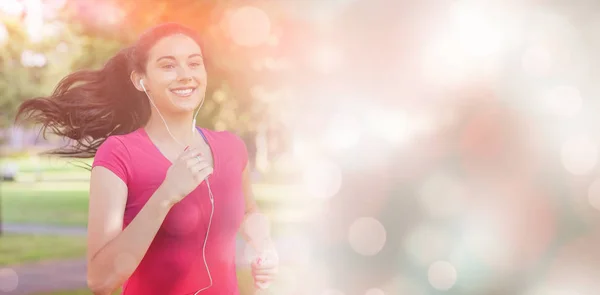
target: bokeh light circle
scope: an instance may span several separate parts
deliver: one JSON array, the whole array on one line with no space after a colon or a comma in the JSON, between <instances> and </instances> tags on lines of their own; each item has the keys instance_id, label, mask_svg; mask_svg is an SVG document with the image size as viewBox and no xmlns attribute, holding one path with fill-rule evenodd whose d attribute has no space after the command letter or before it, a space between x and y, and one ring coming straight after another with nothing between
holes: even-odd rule
<instances>
[{"instance_id":1,"label":"bokeh light circle","mask_svg":"<svg viewBox=\"0 0 600 295\"><path fill-rule=\"evenodd\" d=\"M238 7L230 16L229 21L229 33L233 41L240 46L252 47L260 45L267 41L269 38L271 30L271 22L268 15L262 10L256 7L249 6Z\"/></svg>"},{"instance_id":2,"label":"bokeh light circle","mask_svg":"<svg viewBox=\"0 0 600 295\"><path fill-rule=\"evenodd\" d=\"M362 255L371 256L380 252L385 245L386 239L386 231L383 225L376 219L368 217L363 217L354 221L349 228L348 235L348 240L352 249L356 252Z\"/></svg>"}]
</instances>

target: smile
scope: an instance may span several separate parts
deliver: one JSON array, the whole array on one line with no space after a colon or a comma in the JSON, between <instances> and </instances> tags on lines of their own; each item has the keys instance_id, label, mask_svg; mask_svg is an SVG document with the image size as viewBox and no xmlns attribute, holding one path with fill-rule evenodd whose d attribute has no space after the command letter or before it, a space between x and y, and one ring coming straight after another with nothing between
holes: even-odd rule
<instances>
[{"instance_id":1,"label":"smile","mask_svg":"<svg viewBox=\"0 0 600 295\"><path fill-rule=\"evenodd\" d=\"M191 95L194 91L197 88L180 88L178 89L170 89L170 91L178 96L183 97L187 97Z\"/></svg>"}]
</instances>

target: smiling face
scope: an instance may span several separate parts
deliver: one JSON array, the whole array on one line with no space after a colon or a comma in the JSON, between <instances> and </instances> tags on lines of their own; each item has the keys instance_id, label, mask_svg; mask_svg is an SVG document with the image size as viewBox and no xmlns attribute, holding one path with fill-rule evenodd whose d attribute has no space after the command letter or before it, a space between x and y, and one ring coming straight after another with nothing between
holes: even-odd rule
<instances>
[{"instance_id":1,"label":"smiling face","mask_svg":"<svg viewBox=\"0 0 600 295\"><path fill-rule=\"evenodd\" d=\"M149 49L146 65L145 74L139 77L144 78L144 85L150 96L162 113L186 113L194 110L204 99L207 82L207 77L201 48L193 39L183 34L175 34L161 39Z\"/></svg>"}]
</instances>

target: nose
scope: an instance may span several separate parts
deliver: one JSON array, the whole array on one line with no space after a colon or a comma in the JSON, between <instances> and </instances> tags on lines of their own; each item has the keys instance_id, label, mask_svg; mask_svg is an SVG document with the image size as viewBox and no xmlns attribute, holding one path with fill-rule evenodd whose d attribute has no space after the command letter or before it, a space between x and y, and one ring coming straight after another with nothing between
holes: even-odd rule
<instances>
[{"instance_id":1,"label":"nose","mask_svg":"<svg viewBox=\"0 0 600 295\"><path fill-rule=\"evenodd\" d=\"M178 77L178 80L181 82L190 82L192 79L192 75L191 70L187 67L180 67L177 73Z\"/></svg>"}]
</instances>

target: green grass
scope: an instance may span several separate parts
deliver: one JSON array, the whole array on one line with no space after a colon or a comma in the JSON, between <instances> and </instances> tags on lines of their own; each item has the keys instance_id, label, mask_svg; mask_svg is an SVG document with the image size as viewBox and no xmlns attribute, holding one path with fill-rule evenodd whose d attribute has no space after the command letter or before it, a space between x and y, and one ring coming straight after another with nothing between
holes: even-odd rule
<instances>
[{"instance_id":1,"label":"green grass","mask_svg":"<svg viewBox=\"0 0 600 295\"><path fill-rule=\"evenodd\" d=\"M0 193L2 197L2 217L5 222L26 223L35 223L59 225L78 225L83 226L87 225L88 195L89 186L88 182L51 182L29 183L13 183L5 182L0 185Z\"/></svg>"},{"instance_id":2,"label":"green grass","mask_svg":"<svg viewBox=\"0 0 600 295\"><path fill-rule=\"evenodd\" d=\"M49 260L69 258L77 258L85 256L86 246L86 242L85 237L75 236L60 236L38 235L27 235L4 233L0 238L0 265L10 265L31 262L36 262L42 260Z\"/></svg>"},{"instance_id":3,"label":"green grass","mask_svg":"<svg viewBox=\"0 0 600 295\"><path fill-rule=\"evenodd\" d=\"M18 182L4 182L0 184L1 206L2 219L7 222L24 223L37 223L59 225L77 225L84 226L87 222L87 216L89 181L89 171L75 166L72 162L82 161L91 164L91 159L64 159L56 157L16 157L0 159L0 167L12 162L19 167L16 177Z\"/></svg>"}]
</instances>

